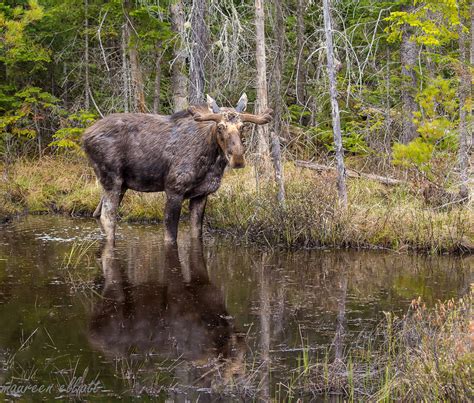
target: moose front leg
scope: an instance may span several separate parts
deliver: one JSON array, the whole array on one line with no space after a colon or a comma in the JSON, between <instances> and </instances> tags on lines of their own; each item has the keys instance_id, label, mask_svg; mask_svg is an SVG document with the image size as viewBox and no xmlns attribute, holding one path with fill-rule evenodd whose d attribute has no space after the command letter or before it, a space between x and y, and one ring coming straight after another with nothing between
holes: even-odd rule
<instances>
[{"instance_id":1,"label":"moose front leg","mask_svg":"<svg viewBox=\"0 0 474 403\"><path fill-rule=\"evenodd\" d=\"M100 221L102 228L105 233L107 241L113 243L115 242L115 238L116 216L119 205L123 196L123 190L112 190L110 191L105 191L101 203L101 210Z\"/></svg>"},{"instance_id":2,"label":"moose front leg","mask_svg":"<svg viewBox=\"0 0 474 403\"><path fill-rule=\"evenodd\" d=\"M179 195L168 193L167 198L165 209L165 236L164 238L166 243L175 243L177 238L178 225L180 216L183 197Z\"/></svg>"},{"instance_id":3,"label":"moose front leg","mask_svg":"<svg viewBox=\"0 0 474 403\"><path fill-rule=\"evenodd\" d=\"M190 203L189 207L190 211L191 233L192 238L202 238L202 231L204 214L207 201L207 196L199 196L194 198L190 199Z\"/></svg>"}]
</instances>

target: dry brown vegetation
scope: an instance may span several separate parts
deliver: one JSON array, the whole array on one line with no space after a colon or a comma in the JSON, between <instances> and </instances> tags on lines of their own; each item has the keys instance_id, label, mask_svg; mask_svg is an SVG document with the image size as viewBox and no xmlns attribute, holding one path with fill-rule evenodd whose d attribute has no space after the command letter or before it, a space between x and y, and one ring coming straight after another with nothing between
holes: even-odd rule
<instances>
[{"instance_id":1,"label":"dry brown vegetation","mask_svg":"<svg viewBox=\"0 0 474 403\"><path fill-rule=\"evenodd\" d=\"M400 251L413 250L433 253L470 251L474 242L474 217L470 206L453 204L439 207L427 205L420 190L413 185L388 186L365 179L349 179L348 184L349 207L346 211L338 206L334 175L330 173L319 174L312 171L295 167L293 163L286 163L285 168L286 192L286 205L283 209L276 201L276 191L272 181L261 180L257 189L253 168L228 172L219 191L210 198L207 214L207 228L237 237L243 242L251 242L266 246L291 248L300 247L366 247L387 248ZM81 157L71 161L58 157L45 157L38 161L18 161L8 168L8 180L0 182L0 216L4 217L23 212L38 213L63 213L73 215L90 215L100 199L100 187L93 172ZM121 209L122 221L161 221L163 214L164 194L144 194L128 191ZM186 208L182 216L186 219Z\"/></svg>"},{"instance_id":2,"label":"dry brown vegetation","mask_svg":"<svg viewBox=\"0 0 474 403\"><path fill-rule=\"evenodd\" d=\"M286 386L290 396L305 393L311 393L315 395L329 395L334 394L347 397L349 401L444 401L467 402L473 400L474 324L472 314L473 290L459 301L451 300L437 304L433 309L427 309L420 299L413 301L406 315L400 318L388 313L385 319L363 344L349 347L342 358L334 359L327 357L321 362L314 363L308 362L296 370Z\"/></svg>"}]
</instances>

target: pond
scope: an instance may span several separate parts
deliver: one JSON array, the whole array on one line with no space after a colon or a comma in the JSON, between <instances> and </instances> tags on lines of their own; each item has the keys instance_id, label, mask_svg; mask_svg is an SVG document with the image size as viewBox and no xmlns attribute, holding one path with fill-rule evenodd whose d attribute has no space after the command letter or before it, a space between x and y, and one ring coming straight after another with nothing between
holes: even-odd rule
<instances>
[{"instance_id":1,"label":"pond","mask_svg":"<svg viewBox=\"0 0 474 403\"><path fill-rule=\"evenodd\" d=\"M121 223L115 247L103 243L95 220L52 216L29 216L0 227L0 381L3 393L10 397L33 396L37 399L80 397L98 401L138 397L164 401L227 401L244 397L266 400L270 398L284 399L293 371L304 361L329 360L344 354L345 349L369 337L386 312L405 313L412 299L421 297L429 307L441 300L462 295L468 291L472 280L472 257L417 256L380 251L313 250L292 252L263 251L242 246L230 240L208 236L202 244L188 238L186 227L182 226L178 247L166 247L161 226Z\"/></svg>"}]
</instances>

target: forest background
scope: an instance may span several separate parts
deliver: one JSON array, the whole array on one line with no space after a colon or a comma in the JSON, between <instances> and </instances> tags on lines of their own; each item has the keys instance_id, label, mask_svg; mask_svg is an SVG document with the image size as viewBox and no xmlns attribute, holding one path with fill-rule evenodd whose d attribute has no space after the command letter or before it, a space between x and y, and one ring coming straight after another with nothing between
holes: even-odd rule
<instances>
[{"instance_id":1,"label":"forest background","mask_svg":"<svg viewBox=\"0 0 474 403\"><path fill-rule=\"evenodd\" d=\"M4 1L0 5L0 154L3 173L0 183L0 216L7 217L22 211L91 214L101 192L79 146L83 130L102 116L116 112L143 112L169 114L205 100L205 93L211 94L221 106L235 105L243 91L249 95L249 109L274 108L274 121L269 130L247 129L244 135L250 167L242 172L229 172L222 188L212 200L207 227L241 235L251 241L284 246L369 246L436 251L473 250L473 220L469 196L472 186L471 158L472 122L473 6L466 0L341 0L333 1L291 0L261 1L227 0L117 1L78 0ZM131 194L121 212L124 219L149 220L162 218L162 196ZM337 135L341 135L347 185L346 206L336 188ZM331 76L336 90L340 134L335 128L331 95ZM326 56L333 52L333 62Z\"/></svg>"}]
</instances>

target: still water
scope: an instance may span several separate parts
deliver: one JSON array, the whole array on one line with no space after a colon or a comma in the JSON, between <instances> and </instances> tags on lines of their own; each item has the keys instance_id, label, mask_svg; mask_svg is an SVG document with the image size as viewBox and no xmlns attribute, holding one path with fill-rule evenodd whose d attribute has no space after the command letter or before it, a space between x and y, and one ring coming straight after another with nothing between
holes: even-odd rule
<instances>
[{"instance_id":1,"label":"still water","mask_svg":"<svg viewBox=\"0 0 474 403\"><path fill-rule=\"evenodd\" d=\"M312 362L336 355L367 337L388 310L403 315L412 300L420 296L430 307L440 300L463 295L468 291L472 278L473 258L413 256L371 251L327 251L269 252L248 248L217 237L206 238L203 245L188 238L186 228L181 228L178 248L164 246L161 226L120 224L116 247L102 243L95 220L33 215L0 227L0 383L4 397L43 400L72 397L98 401L139 398L163 401L205 401L283 398L286 383L304 355Z\"/></svg>"}]
</instances>

